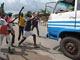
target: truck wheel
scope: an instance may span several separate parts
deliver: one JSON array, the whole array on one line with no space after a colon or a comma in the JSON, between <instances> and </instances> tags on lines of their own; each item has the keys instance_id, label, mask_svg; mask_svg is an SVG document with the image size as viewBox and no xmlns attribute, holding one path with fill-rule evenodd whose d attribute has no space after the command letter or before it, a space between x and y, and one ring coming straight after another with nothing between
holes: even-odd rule
<instances>
[{"instance_id":1,"label":"truck wheel","mask_svg":"<svg viewBox=\"0 0 80 60\"><path fill-rule=\"evenodd\" d=\"M64 54L65 55L70 58L75 59L80 59L80 42L77 38L71 37L65 37L65 39L64 37L62 41L61 39L60 46L61 50Z\"/></svg>"}]
</instances>

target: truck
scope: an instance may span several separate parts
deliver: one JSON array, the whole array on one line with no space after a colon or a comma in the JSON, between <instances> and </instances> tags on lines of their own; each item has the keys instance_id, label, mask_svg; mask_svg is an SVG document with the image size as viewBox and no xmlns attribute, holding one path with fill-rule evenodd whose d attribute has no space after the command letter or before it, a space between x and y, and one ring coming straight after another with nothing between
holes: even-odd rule
<instances>
[{"instance_id":1,"label":"truck","mask_svg":"<svg viewBox=\"0 0 80 60\"><path fill-rule=\"evenodd\" d=\"M51 39L54 39L58 41L60 39L61 39L60 42L60 48L61 50L64 54L65 55L70 58L73 59L80 59L80 0L58 0L55 5L53 12L53 13L50 14L48 21L48 32L46 36Z\"/></svg>"}]
</instances>

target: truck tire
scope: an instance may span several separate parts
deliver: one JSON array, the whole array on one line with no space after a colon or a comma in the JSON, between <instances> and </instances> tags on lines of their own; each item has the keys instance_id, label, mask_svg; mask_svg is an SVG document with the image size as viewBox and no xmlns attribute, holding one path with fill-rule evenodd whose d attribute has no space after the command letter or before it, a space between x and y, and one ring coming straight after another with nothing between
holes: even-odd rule
<instances>
[{"instance_id":1,"label":"truck tire","mask_svg":"<svg viewBox=\"0 0 80 60\"><path fill-rule=\"evenodd\" d=\"M65 55L70 58L73 59L80 59L80 42L77 38L71 37L64 37L66 38L62 38L64 39L60 41L60 46L61 50L64 54Z\"/></svg>"}]
</instances>

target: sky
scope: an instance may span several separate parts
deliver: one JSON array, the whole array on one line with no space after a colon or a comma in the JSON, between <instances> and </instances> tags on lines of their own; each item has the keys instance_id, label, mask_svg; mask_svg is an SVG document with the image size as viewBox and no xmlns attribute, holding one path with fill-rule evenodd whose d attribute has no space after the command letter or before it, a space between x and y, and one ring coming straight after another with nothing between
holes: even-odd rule
<instances>
[{"instance_id":1,"label":"sky","mask_svg":"<svg viewBox=\"0 0 80 60\"><path fill-rule=\"evenodd\" d=\"M45 4L48 2L54 2L55 1L56 2L58 0L0 0L0 5L3 1L5 3L4 8L6 12L9 12L18 13L22 6L24 6L25 7L23 11L24 12L30 11L37 12L41 10L39 9L45 9Z\"/></svg>"}]
</instances>

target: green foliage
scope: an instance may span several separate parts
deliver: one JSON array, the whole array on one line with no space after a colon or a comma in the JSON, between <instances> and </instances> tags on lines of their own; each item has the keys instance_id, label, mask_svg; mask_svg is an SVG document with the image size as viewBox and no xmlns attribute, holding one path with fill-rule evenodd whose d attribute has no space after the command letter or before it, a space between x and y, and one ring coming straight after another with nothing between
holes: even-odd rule
<instances>
[{"instance_id":1,"label":"green foliage","mask_svg":"<svg viewBox=\"0 0 80 60\"><path fill-rule=\"evenodd\" d=\"M16 14L13 16L18 17L19 14Z\"/></svg>"},{"instance_id":2,"label":"green foliage","mask_svg":"<svg viewBox=\"0 0 80 60\"><path fill-rule=\"evenodd\" d=\"M41 13L45 16L49 16L50 15L49 10L46 14L46 10L41 9L40 12Z\"/></svg>"},{"instance_id":3,"label":"green foliage","mask_svg":"<svg viewBox=\"0 0 80 60\"><path fill-rule=\"evenodd\" d=\"M0 8L0 16L1 14L1 6Z\"/></svg>"},{"instance_id":4,"label":"green foliage","mask_svg":"<svg viewBox=\"0 0 80 60\"><path fill-rule=\"evenodd\" d=\"M27 13L23 14L26 16L27 16Z\"/></svg>"},{"instance_id":5,"label":"green foliage","mask_svg":"<svg viewBox=\"0 0 80 60\"><path fill-rule=\"evenodd\" d=\"M4 12L3 16L7 16L7 13Z\"/></svg>"},{"instance_id":6,"label":"green foliage","mask_svg":"<svg viewBox=\"0 0 80 60\"><path fill-rule=\"evenodd\" d=\"M4 1L1 5L2 8L4 8Z\"/></svg>"},{"instance_id":7,"label":"green foliage","mask_svg":"<svg viewBox=\"0 0 80 60\"><path fill-rule=\"evenodd\" d=\"M31 11L26 12L29 14L30 14L33 12Z\"/></svg>"},{"instance_id":8,"label":"green foliage","mask_svg":"<svg viewBox=\"0 0 80 60\"><path fill-rule=\"evenodd\" d=\"M5 9L4 8L4 3L5 2L1 3L0 8L0 16L1 14L1 8ZM6 16L7 15L4 10L3 16Z\"/></svg>"},{"instance_id":9,"label":"green foliage","mask_svg":"<svg viewBox=\"0 0 80 60\"><path fill-rule=\"evenodd\" d=\"M25 16L27 16L27 14L32 14L32 11L29 11L25 13Z\"/></svg>"},{"instance_id":10,"label":"green foliage","mask_svg":"<svg viewBox=\"0 0 80 60\"><path fill-rule=\"evenodd\" d=\"M7 14L7 12L6 14L4 10L3 16L6 16ZM1 14L1 6L0 8L0 16Z\"/></svg>"}]
</instances>

